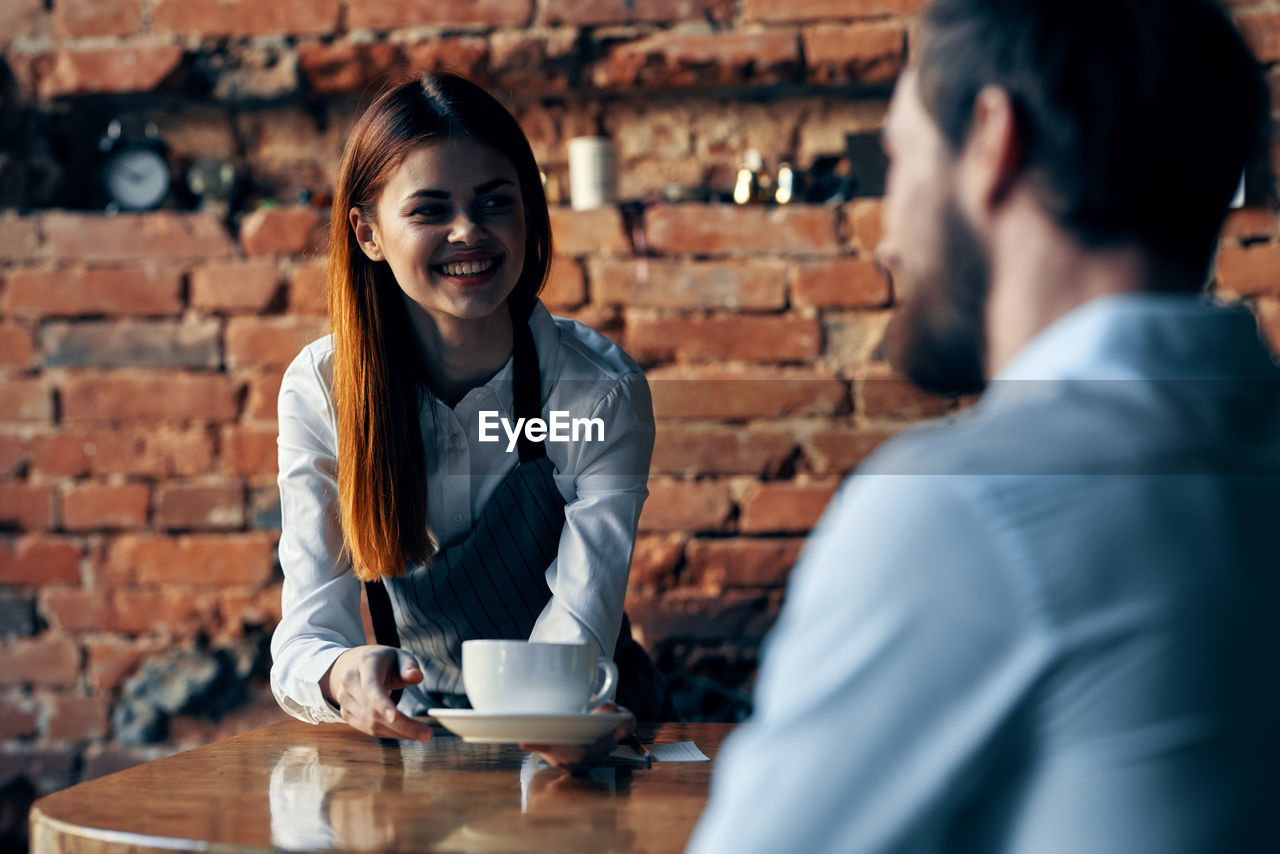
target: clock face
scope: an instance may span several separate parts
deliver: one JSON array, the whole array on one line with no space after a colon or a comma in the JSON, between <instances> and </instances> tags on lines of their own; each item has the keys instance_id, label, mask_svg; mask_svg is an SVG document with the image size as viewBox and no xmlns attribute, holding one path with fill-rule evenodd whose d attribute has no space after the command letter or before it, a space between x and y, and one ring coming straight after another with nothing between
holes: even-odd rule
<instances>
[{"instance_id":1,"label":"clock face","mask_svg":"<svg viewBox=\"0 0 1280 854\"><path fill-rule=\"evenodd\" d=\"M105 166L105 185L111 200L121 208L127 210L147 210L157 207L168 195L171 178L168 163L158 151L146 148L124 148L111 156Z\"/></svg>"}]
</instances>

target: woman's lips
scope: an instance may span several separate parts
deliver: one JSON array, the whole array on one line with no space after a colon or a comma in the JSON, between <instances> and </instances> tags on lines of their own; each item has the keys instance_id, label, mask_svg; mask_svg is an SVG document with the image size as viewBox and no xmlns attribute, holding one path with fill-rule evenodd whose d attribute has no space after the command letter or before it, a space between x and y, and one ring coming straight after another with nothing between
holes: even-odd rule
<instances>
[{"instance_id":1,"label":"woman's lips","mask_svg":"<svg viewBox=\"0 0 1280 854\"><path fill-rule=\"evenodd\" d=\"M459 286L466 287L477 286L488 282L493 278L502 261L502 257L492 256L486 258L458 261L453 261L437 265L432 265L432 269L436 274L444 277Z\"/></svg>"}]
</instances>

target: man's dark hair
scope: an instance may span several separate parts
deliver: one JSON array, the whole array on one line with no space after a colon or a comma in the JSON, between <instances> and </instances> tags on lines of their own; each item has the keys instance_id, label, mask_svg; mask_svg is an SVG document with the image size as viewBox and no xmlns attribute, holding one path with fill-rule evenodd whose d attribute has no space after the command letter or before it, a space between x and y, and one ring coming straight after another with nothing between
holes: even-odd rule
<instances>
[{"instance_id":1,"label":"man's dark hair","mask_svg":"<svg viewBox=\"0 0 1280 854\"><path fill-rule=\"evenodd\" d=\"M1258 64L1224 10L1211 0L936 0L924 14L916 53L922 101L953 150L960 151L970 131L976 95L989 84L1009 92L1023 143L1020 165L1057 221L1090 248L1137 244L1203 283L1229 203L1246 166L1256 164L1266 142L1270 97Z\"/></svg>"}]
</instances>

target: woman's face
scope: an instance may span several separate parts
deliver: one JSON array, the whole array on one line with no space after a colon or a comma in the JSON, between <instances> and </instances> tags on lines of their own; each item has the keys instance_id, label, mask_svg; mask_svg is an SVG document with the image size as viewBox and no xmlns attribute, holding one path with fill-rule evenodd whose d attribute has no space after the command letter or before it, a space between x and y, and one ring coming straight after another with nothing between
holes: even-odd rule
<instances>
[{"instance_id":1,"label":"woman's face","mask_svg":"<svg viewBox=\"0 0 1280 854\"><path fill-rule=\"evenodd\" d=\"M378 199L376 222L367 222L354 207L349 216L363 250L372 260L386 260L404 294L438 320L485 318L502 306L520 278L525 258L526 234L524 205L514 164L496 150L467 138L428 142L410 151L388 181Z\"/></svg>"}]
</instances>

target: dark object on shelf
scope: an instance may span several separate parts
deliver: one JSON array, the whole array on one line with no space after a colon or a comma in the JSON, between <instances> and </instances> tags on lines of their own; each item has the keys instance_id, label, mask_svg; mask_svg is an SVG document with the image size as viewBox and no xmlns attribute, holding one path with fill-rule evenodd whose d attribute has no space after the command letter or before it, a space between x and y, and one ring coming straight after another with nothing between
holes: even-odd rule
<instances>
[{"instance_id":1,"label":"dark object on shelf","mask_svg":"<svg viewBox=\"0 0 1280 854\"><path fill-rule=\"evenodd\" d=\"M106 206L109 211L147 211L159 208L169 196L172 184L172 178L167 149L154 122L147 122L140 133L128 130L120 118L112 120L98 147L103 156L99 169L100 184L106 198Z\"/></svg>"}]
</instances>

